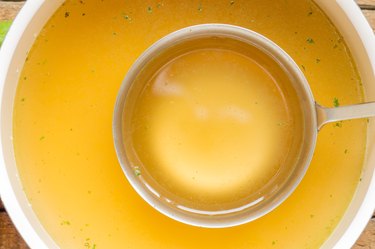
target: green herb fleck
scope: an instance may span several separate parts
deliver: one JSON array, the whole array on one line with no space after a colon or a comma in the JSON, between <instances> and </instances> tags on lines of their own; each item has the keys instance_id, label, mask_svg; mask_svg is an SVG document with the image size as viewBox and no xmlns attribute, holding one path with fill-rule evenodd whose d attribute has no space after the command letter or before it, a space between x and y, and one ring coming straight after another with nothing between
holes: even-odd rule
<instances>
[{"instance_id":1,"label":"green herb fleck","mask_svg":"<svg viewBox=\"0 0 375 249\"><path fill-rule=\"evenodd\" d=\"M151 14L153 11L152 7L150 6L148 6L147 11L147 12Z\"/></svg>"},{"instance_id":2,"label":"green herb fleck","mask_svg":"<svg viewBox=\"0 0 375 249\"><path fill-rule=\"evenodd\" d=\"M342 125L342 122L340 121L341 122L336 122L335 125L335 127L340 127L341 129Z\"/></svg>"},{"instance_id":3,"label":"green herb fleck","mask_svg":"<svg viewBox=\"0 0 375 249\"><path fill-rule=\"evenodd\" d=\"M310 218L314 218L314 215L312 214L310 214Z\"/></svg>"},{"instance_id":4,"label":"green herb fleck","mask_svg":"<svg viewBox=\"0 0 375 249\"><path fill-rule=\"evenodd\" d=\"M96 244L91 242L91 239L90 238L86 238L84 245L84 247L88 248L89 249L96 249Z\"/></svg>"},{"instance_id":5,"label":"green herb fleck","mask_svg":"<svg viewBox=\"0 0 375 249\"><path fill-rule=\"evenodd\" d=\"M316 63L320 63L321 60L318 58L316 59Z\"/></svg>"},{"instance_id":6,"label":"green herb fleck","mask_svg":"<svg viewBox=\"0 0 375 249\"><path fill-rule=\"evenodd\" d=\"M335 97L333 100L333 106L335 107L339 107L340 105L338 98Z\"/></svg>"},{"instance_id":7,"label":"green herb fleck","mask_svg":"<svg viewBox=\"0 0 375 249\"><path fill-rule=\"evenodd\" d=\"M362 178L358 179L361 181L359 182L362 182Z\"/></svg>"},{"instance_id":8,"label":"green herb fleck","mask_svg":"<svg viewBox=\"0 0 375 249\"><path fill-rule=\"evenodd\" d=\"M65 220L60 223L61 226L66 225L71 225L70 221Z\"/></svg>"},{"instance_id":9,"label":"green herb fleck","mask_svg":"<svg viewBox=\"0 0 375 249\"><path fill-rule=\"evenodd\" d=\"M118 34L115 32L111 33L115 36Z\"/></svg>"},{"instance_id":10,"label":"green herb fleck","mask_svg":"<svg viewBox=\"0 0 375 249\"><path fill-rule=\"evenodd\" d=\"M130 22L131 20L132 22L132 19L129 15L125 14L122 15L124 19Z\"/></svg>"},{"instance_id":11,"label":"green herb fleck","mask_svg":"<svg viewBox=\"0 0 375 249\"><path fill-rule=\"evenodd\" d=\"M315 43L313 39L312 38L308 38L306 41L310 44L314 44Z\"/></svg>"},{"instance_id":12,"label":"green herb fleck","mask_svg":"<svg viewBox=\"0 0 375 249\"><path fill-rule=\"evenodd\" d=\"M25 98L23 98L22 97L21 102L25 102Z\"/></svg>"},{"instance_id":13,"label":"green herb fleck","mask_svg":"<svg viewBox=\"0 0 375 249\"><path fill-rule=\"evenodd\" d=\"M40 138L40 142L41 141L45 139L45 136L41 136Z\"/></svg>"},{"instance_id":14,"label":"green herb fleck","mask_svg":"<svg viewBox=\"0 0 375 249\"><path fill-rule=\"evenodd\" d=\"M200 2L197 10L200 12L204 11L203 10L202 4Z\"/></svg>"},{"instance_id":15,"label":"green herb fleck","mask_svg":"<svg viewBox=\"0 0 375 249\"><path fill-rule=\"evenodd\" d=\"M160 2L158 2L156 6L158 7L156 8L160 8L164 5Z\"/></svg>"},{"instance_id":16,"label":"green herb fleck","mask_svg":"<svg viewBox=\"0 0 375 249\"><path fill-rule=\"evenodd\" d=\"M276 241L272 241L272 245L275 245L276 243Z\"/></svg>"},{"instance_id":17,"label":"green herb fleck","mask_svg":"<svg viewBox=\"0 0 375 249\"><path fill-rule=\"evenodd\" d=\"M91 247L90 242L90 238L86 238L84 245L86 248L90 248Z\"/></svg>"},{"instance_id":18,"label":"green herb fleck","mask_svg":"<svg viewBox=\"0 0 375 249\"><path fill-rule=\"evenodd\" d=\"M138 166L134 167L133 171L134 169L134 173L136 176L140 176L141 174L141 172Z\"/></svg>"},{"instance_id":19,"label":"green herb fleck","mask_svg":"<svg viewBox=\"0 0 375 249\"><path fill-rule=\"evenodd\" d=\"M66 18L70 16L70 12L65 12L65 16L64 14L65 18Z\"/></svg>"},{"instance_id":20,"label":"green herb fleck","mask_svg":"<svg viewBox=\"0 0 375 249\"><path fill-rule=\"evenodd\" d=\"M344 152L344 154L347 154L348 153L348 149L345 149Z\"/></svg>"},{"instance_id":21,"label":"green herb fleck","mask_svg":"<svg viewBox=\"0 0 375 249\"><path fill-rule=\"evenodd\" d=\"M10 27L12 23L12 21L0 21L0 46L1 46Z\"/></svg>"}]
</instances>

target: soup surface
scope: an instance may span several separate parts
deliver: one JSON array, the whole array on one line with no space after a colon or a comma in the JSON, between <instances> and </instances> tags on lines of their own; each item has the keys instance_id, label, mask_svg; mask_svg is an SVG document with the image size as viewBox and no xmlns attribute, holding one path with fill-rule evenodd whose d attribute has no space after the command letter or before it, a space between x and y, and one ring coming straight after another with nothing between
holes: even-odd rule
<instances>
[{"instance_id":1,"label":"soup surface","mask_svg":"<svg viewBox=\"0 0 375 249\"><path fill-rule=\"evenodd\" d=\"M363 98L361 81L345 43L340 35L324 14L310 0L194 1L130 1L100 0L84 1L68 0L57 11L44 27L27 57L20 80L14 104L14 149L21 179L26 193L35 212L48 232L62 248L195 248L318 248L329 236L339 221L350 202L360 178L366 142L366 120L347 121L327 125L319 133L317 146L312 163L302 183L287 201L268 215L248 224L226 229L204 229L181 224L160 214L142 200L129 185L117 161L112 138L112 118L117 92L128 69L138 56L155 41L171 32L184 27L201 23L227 23L242 26L258 32L273 40L292 56L306 76L317 101L327 107L361 102ZM164 153L164 159L170 158L168 143L164 138L152 140L160 155ZM240 127L234 120L245 118L242 112L237 110L233 119L233 109L224 112L229 122ZM155 125L162 131L169 125L161 119ZM222 134L235 144L238 138L230 134ZM235 96L242 96L242 91L232 87ZM216 94L220 95L225 90L219 85ZM166 115L168 109L161 109L162 115ZM199 110L198 115L205 115L205 111ZM237 145L239 151L243 153L244 148ZM266 99L259 99L259 103L266 103ZM212 122L220 116L211 116ZM182 107L182 102L175 102Z\"/></svg>"}]
</instances>

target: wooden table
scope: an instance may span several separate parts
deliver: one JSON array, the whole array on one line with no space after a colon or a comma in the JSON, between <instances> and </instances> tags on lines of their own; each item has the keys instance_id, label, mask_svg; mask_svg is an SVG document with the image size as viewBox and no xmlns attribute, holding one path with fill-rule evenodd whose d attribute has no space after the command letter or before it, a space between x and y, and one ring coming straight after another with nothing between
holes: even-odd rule
<instances>
[{"instance_id":1,"label":"wooden table","mask_svg":"<svg viewBox=\"0 0 375 249\"><path fill-rule=\"evenodd\" d=\"M29 248L25 243L13 225L6 212L0 199L0 249L20 249ZM361 236L353 247L353 249L375 249L375 212ZM0 1L0 20L9 20L13 19L23 5L23 2L10 2ZM356 0L360 7L361 7L362 11L370 23L375 32L375 0Z\"/></svg>"}]
</instances>

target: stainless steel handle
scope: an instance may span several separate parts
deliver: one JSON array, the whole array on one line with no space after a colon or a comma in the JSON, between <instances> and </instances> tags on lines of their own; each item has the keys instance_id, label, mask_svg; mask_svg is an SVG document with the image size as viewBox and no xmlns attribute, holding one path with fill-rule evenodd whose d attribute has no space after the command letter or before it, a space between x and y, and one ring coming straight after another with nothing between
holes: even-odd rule
<instances>
[{"instance_id":1,"label":"stainless steel handle","mask_svg":"<svg viewBox=\"0 0 375 249\"><path fill-rule=\"evenodd\" d=\"M317 118L317 126L319 130L327 123L345 120L362 118L375 117L375 102L367 102L369 103L364 103L352 105L337 107L331 108L327 108L322 106L317 103L315 104L316 108Z\"/></svg>"}]
</instances>

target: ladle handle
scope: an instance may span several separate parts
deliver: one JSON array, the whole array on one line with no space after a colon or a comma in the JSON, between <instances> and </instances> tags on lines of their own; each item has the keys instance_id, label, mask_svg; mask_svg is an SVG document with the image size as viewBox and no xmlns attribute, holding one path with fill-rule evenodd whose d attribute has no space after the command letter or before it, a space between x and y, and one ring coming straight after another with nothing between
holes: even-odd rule
<instances>
[{"instance_id":1,"label":"ladle handle","mask_svg":"<svg viewBox=\"0 0 375 249\"><path fill-rule=\"evenodd\" d=\"M367 102L369 103L364 103L352 105L338 107L330 108L323 107L316 103L317 122L318 130L327 123L345 120L362 118L375 117L375 102Z\"/></svg>"}]
</instances>

